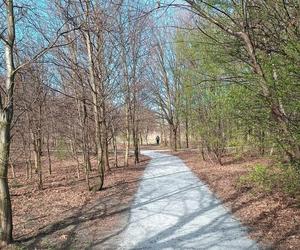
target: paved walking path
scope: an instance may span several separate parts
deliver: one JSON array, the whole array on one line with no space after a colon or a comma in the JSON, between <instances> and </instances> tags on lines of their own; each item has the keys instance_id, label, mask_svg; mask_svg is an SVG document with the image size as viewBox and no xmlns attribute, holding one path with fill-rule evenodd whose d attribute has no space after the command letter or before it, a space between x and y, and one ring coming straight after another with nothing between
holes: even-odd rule
<instances>
[{"instance_id":1,"label":"paved walking path","mask_svg":"<svg viewBox=\"0 0 300 250\"><path fill-rule=\"evenodd\" d=\"M145 172L131 209L129 223L127 227L121 236L121 244L119 249L151 249L155 250L168 249L226 249L230 250L241 249L258 249L257 244L248 238L245 229L224 207L203 182L201 182L179 158L157 151L145 151L142 153L152 158Z\"/></svg>"}]
</instances>

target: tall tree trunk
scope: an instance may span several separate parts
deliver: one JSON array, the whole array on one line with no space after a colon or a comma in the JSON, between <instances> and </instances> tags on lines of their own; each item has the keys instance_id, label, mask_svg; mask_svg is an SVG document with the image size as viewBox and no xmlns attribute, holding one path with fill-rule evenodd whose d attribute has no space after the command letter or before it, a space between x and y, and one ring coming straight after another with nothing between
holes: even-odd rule
<instances>
[{"instance_id":1,"label":"tall tree trunk","mask_svg":"<svg viewBox=\"0 0 300 250\"><path fill-rule=\"evenodd\" d=\"M114 154L115 166L116 167L118 167L118 156L117 147L117 143L115 131L114 125L112 125L112 142Z\"/></svg>"},{"instance_id":2,"label":"tall tree trunk","mask_svg":"<svg viewBox=\"0 0 300 250\"><path fill-rule=\"evenodd\" d=\"M129 158L130 142L130 105L128 100L126 106L126 138L125 147L125 151L124 166L127 167L128 165Z\"/></svg>"},{"instance_id":3,"label":"tall tree trunk","mask_svg":"<svg viewBox=\"0 0 300 250\"><path fill-rule=\"evenodd\" d=\"M88 142L87 125L87 114L86 103L84 93L84 89L82 86L82 90L83 100L80 101L77 97L77 107L79 119L79 121L81 129L82 147L83 155L83 162L85 174L85 178L88 191L89 189L90 191L89 173L91 170L91 166L89 148Z\"/></svg>"},{"instance_id":4,"label":"tall tree trunk","mask_svg":"<svg viewBox=\"0 0 300 250\"><path fill-rule=\"evenodd\" d=\"M137 132L137 131L136 127L134 130L133 128L133 136L134 152L135 160L135 164L139 163L139 140Z\"/></svg>"},{"instance_id":5,"label":"tall tree trunk","mask_svg":"<svg viewBox=\"0 0 300 250\"><path fill-rule=\"evenodd\" d=\"M103 164L106 170L110 171L109 157L108 140L106 124L105 126L103 123L102 128L102 137L101 149L103 157Z\"/></svg>"},{"instance_id":6,"label":"tall tree trunk","mask_svg":"<svg viewBox=\"0 0 300 250\"><path fill-rule=\"evenodd\" d=\"M139 137L138 126L138 122L136 116L137 109L136 100L136 92L134 89L133 94L133 102L131 115L132 121L132 126L133 144L134 148L135 164L139 163Z\"/></svg>"},{"instance_id":7,"label":"tall tree trunk","mask_svg":"<svg viewBox=\"0 0 300 250\"><path fill-rule=\"evenodd\" d=\"M166 129L164 119L162 121L162 135L161 137L163 138L163 142L165 147L169 145L167 144L171 145L171 138L168 139L170 139L168 144Z\"/></svg>"},{"instance_id":8,"label":"tall tree trunk","mask_svg":"<svg viewBox=\"0 0 300 250\"><path fill-rule=\"evenodd\" d=\"M13 229L12 220L12 215L10 195L9 191L7 175L9 155L10 139L10 124L11 116L10 112L4 111L0 112L0 125L1 123L0 132L0 221L1 225L0 236L2 246L8 244L12 241L12 227Z\"/></svg>"},{"instance_id":9,"label":"tall tree trunk","mask_svg":"<svg viewBox=\"0 0 300 250\"><path fill-rule=\"evenodd\" d=\"M51 156L50 149L50 145L49 141L50 139L49 130L47 133L47 138L46 143L47 149L48 163L48 167L49 173L51 176L52 172L52 165Z\"/></svg>"},{"instance_id":10,"label":"tall tree trunk","mask_svg":"<svg viewBox=\"0 0 300 250\"><path fill-rule=\"evenodd\" d=\"M177 132L177 136L176 134L177 139L176 137L178 144L177 144L180 150L182 148L181 141L181 125L180 124L176 127L178 127Z\"/></svg>"},{"instance_id":11,"label":"tall tree trunk","mask_svg":"<svg viewBox=\"0 0 300 250\"><path fill-rule=\"evenodd\" d=\"M101 151L101 129L99 117L100 113L99 114L98 101L98 88L95 81L94 70L94 66L92 52L92 44L89 32L85 32L87 50L88 54L89 67L89 74L90 82L92 89L93 110L94 114L95 129L96 133L95 138L96 142L97 160L98 169L99 175L99 183L97 188L95 189L100 190L101 190L103 186L104 182L104 168L105 168L103 159L103 155ZM88 10L87 12L87 19L88 17ZM87 9L89 9L88 7L87 5Z\"/></svg>"},{"instance_id":12,"label":"tall tree trunk","mask_svg":"<svg viewBox=\"0 0 300 250\"><path fill-rule=\"evenodd\" d=\"M189 148L189 126L188 117L186 114L185 121L185 134L186 144L186 148Z\"/></svg>"},{"instance_id":13,"label":"tall tree trunk","mask_svg":"<svg viewBox=\"0 0 300 250\"><path fill-rule=\"evenodd\" d=\"M101 110L101 136L102 140L101 145L103 157L103 164L108 171L110 171L109 158L109 157L108 138L106 118L106 107L104 99L104 98L103 94L101 98L102 99ZM102 87L102 92L103 90L103 85Z\"/></svg>"},{"instance_id":14,"label":"tall tree trunk","mask_svg":"<svg viewBox=\"0 0 300 250\"><path fill-rule=\"evenodd\" d=\"M165 146L165 137L164 132L163 121L159 120L161 121L159 121L160 131L161 145L164 144Z\"/></svg>"},{"instance_id":15,"label":"tall tree trunk","mask_svg":"<svg viewBox=\"0 0 300 250\"><path fill-rule=\"evenodd\" d=\"M143 146L144 142L143 139L142 132L139 132L139 145L142 146Z\"/></svg>"},{"instance_id":16,"label":"tall tree trunk","mask_svg":"<svg viewBox=\"0 0 300 250\"><path fill-rule=\"evenodd\" d=\"M83 163L85 175L86 185L87 183L87 189L90 190L89 173L91 170L90 154L88 133L87 123L87 119L86 96L86 92L85 87L82 80L78 75L79 68L78 67L78 57L76 47L77 44L73 42L70 45L70 51L72 59L73 65L73 79L76 79L76 82L81 82L81 89L77 88L77 86L74 87L76 96L76 100L78 116L78 120L80 128L81 138L82 142L81 147L83 155ZM76 158L78 162L77 177L80 178L80 162L76 154ZM72 41L72 37L68 37L70 42Z\"/></svg>"},{"instance_id":17,"label":"tall tree trunk","mask_svg":"<svg viewBox=\"0 0 300 250\"><path fill-rule=\"evenodd\" d=\"M175 126L172 128L173 136L173 143L174 143L173 147L174 151L177 151L178 147L177 146L177 129Z\"/></svg>"},{"instance_id":18,"label":"tall tree trunk","mask_svg":"<svg viewBox=\"0 0 300 250\"><path fill-rule=\"evenodd\" d=\"M43 188L42 172L41 155L41 139L37 134L36 137L34 140L34 154L35 164L35 168L38 174L38 188L41 189Z\"/></svg>"},{"instance_id":19,"label":"tall tree trunk","mask_svg":"<svg viewBox=\"0 0 300 250\"><path fill-rule=\"evenodd\" d=\"M41 121L42 117L42 107L40 103L39 107L38 116L38 121L36 134L34 136L34 147L35 163L35 167L38 174L38 188L41 189L43 188L42 171L42 164L41 160L42 150L42 133L41 129L42 125Z\"/></svg>"},{"instance_id":20,"label":"tall tree trunk","mask_svg":"<svg viewBox=\"0 0 300 250\"><path fill-rule=\"evenodd\" d=\"M150 144L149 143L148 140L149 128L147 125L146 129L146 133L145 137L146 145ZM161 136L161 138L162 138L162 137Z\"/></svg>"},{"instance_id":21,"label":"tall tree trunk","mask_svg":"<svg viewBox=\"0 0 300 250\"><path fill-rule=\"evenodd\" d=\"M10 196L7 176L11 137L10 139L11 123L13 115L13 95L15 80L15 75L14 56L13 52L15 39L15 26L13 4L13 0L5 1L7 13L7 38L5 42L6 77L6 97L3 104L3 99L0 95L0 162L0 234L0 246L8 244L12 242L12 231L13 227L12 220L12 213Z\"/></svg>"},{"instance_id":22,"label":"tall tree trunk","mask_svg":"<svg viewBox=\"0 0 300 250\"><path fill-rule=\"evenodd\" d=\"M175 125L173 124L168 125L170 126L170 145L171 149L174 149L172 150L177 151L177 129Z\"/></svg>"}]
</instances>

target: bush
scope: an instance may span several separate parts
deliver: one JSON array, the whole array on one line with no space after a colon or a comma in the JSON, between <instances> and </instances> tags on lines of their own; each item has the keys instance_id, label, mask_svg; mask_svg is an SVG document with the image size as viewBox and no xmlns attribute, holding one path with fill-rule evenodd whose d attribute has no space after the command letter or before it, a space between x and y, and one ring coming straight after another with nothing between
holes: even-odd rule
<instances>
[{"instance_id":1,"label":"bush","mask_svg":"<svg viewBox=\"0 0 300 250\"><path fill-rule=\"evenodd\" d=\"M300 192L300 170L292 166L282 166L282 165L270 167L265 166L258 164L247 174L240 177L238 184L241 187L249 186L258 189L262 191L270 192L274 190L278 190L283 192L295 198Z\"/></svg>"},{"instance_id":2,"label":"bush","mask_svg":"<svg viewBox=\"0 0 300 250\"><path fill-rule=\"evenodd\" d=\"M270 173L269 169L265 166L258 164L247 174L239 178L239 184L242 186L253 186L257 188L261 189L265 191L271 191L273 186L274 176Z\"/></svg>"},{"instance_id":3,"label":"bush","mask_svg":"<svg viewBox=\"0 0 300 250\"><path fill-rule=\"evenodd\" d=\"M291 196L295 196L300 193L300 170L292 166L281 166L280 169L281 171L277 178L278 178L277 182L280 188L281 186L283 190L286 193L290 194Z\"/></svg>"}]
</instances>

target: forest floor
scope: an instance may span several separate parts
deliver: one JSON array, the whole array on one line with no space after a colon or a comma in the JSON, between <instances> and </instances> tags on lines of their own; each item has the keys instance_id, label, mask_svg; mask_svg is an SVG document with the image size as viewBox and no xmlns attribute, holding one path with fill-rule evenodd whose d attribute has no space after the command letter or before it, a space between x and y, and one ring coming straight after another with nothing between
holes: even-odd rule
<instances>
[{"instance_id":1,"label":"forest floor","mask_svg":"<svg viewBox=\"0 0 300 250\"><path fill-rule=\"evenodd\" d=\"M140 179L148 162L148 157L142 156L141 163L134 166L132 157L130 160L130 166L126 168L125 167L113 168L107 173L103 191L93 192L87 190L83 172L80 180L77 179L76 164L75 160L55 160L52 164L52 174L44 173L44 186L42 190L37 189L37 177L35 174L32 179L26 179L24 167L15 166L16 178L10 180L11 193L13 210L14 235L15 243L8 248L11 249L97 249L107 244L118 244L114 241L108 241L114 234L118 234L126 224L128 218L130 206L137 189ZM91 174L91 182L97 183L97 172L94 165L94 169ZM107 248L115 248L111 245Z\"/></svg>"},{"instance_id":2,"label":"forest floor","mask_svg":"<svg viewBox=\"0 0 300 250\"><path fill-rule=\"evenodd\" d=\"M44 190L37 190L37 177L35 173L32 179L26 179L24 166L15 165L16 178L9 178L13 207L14 229L14 238L16 242L8 249L116 249L121 240L119 236L128 226L130 208L145 168L149 161L148 157L143 156L140 165L134 166L132 157L128 168L121 167L112 169L107 175L104 190L100 192L93 192L87 191L83 173L78 181L76 171L76 162L72 160L53 160L53 170L51 176L44 170ZM247 173L256 164L268 164L270 160L250 157L241 159L227 158L223 166L210 162L203 162L198 152L189 150L182 150L173 154L183 159L186 164L223 202L225 206L231 210L234 216L250 229L250 237L270 249L299 249L300 243L300 210L294 199L288 197L279 191L268 193L246 188L241 189L237 184L239 177ZM97 182L95 166L91 176L91 183ZM160 149L156 146L151 146L146 149Z\"/></svg>"},{"instance_id":3,"label":"forest floor","mask_svg":"<svg viewBox=\"0 0 300 250\"><path fill-rule=\"evenodd\" d=\"M197 151L183 150L184 151L174 152L172 154L177 156L184 160L184 161L200 179L206 183L209 187L223 202L241 222L250 229L250 237L254 239L264 246L269 249L300 249L300 211L299 204L293 199L278 191L268 192L268 193L252 189L242 189L237 185L239 177L250 171L251 167L257 164L269 164L271 160L251 157L238 159L227 157L223 166L215 163L203 161L200 155Z\"/></svg>"}]
</instances>

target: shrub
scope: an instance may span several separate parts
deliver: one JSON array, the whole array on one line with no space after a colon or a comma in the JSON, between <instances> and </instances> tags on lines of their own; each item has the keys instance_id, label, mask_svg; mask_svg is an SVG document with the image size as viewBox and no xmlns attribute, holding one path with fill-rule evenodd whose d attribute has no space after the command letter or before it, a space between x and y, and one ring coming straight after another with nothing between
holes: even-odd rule
<instances>
[{"instance_id":1,"label":"shrub","mask_svg":"<svg viewBox=\"0 0 300 250\"><path fill-rule=\"evenodd\" d=\"M269 192L276 189L285 193L295 198L300 192L300 170L290 165L286 166L279 165L277 166L269 167L258 164L248 173L240 177L238 184L241 187L249 186L260 190L260 191L264 191Z\"/></svg>"},{"instance_id":2,"label":"shrub","mask_svg":"<svg viewBox=\"0 0 300 250\"><path fill-rule=\"evenodd\" d=\"M267 167L260 164L257 164L249 173L241 177L240 178L239 183L241 186L245 186L245 185L249 186L253 186L257 188L261 189L265 191L271 191L273 186L273 180L274 176L270 172L268 168Z\"/></svg>"},{"instance_id":3,"label":"shrub","mask_svg":"<svg viewBox=\"0 0 300 250\"><path fill-rule=\"evenodd\" d=\"M295 196L300 193L300 173L299 169L298 169L293 166L289 165L290 166L280 166L280 170L281 170L277 178L279 179L277 181L280 188L281 186L283 190L286 193L290 194L291 196Z\"/></svg>"}]
</instances>

